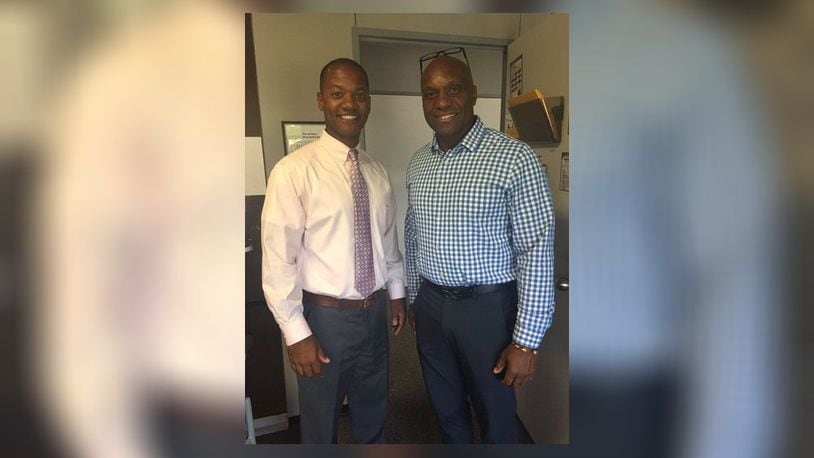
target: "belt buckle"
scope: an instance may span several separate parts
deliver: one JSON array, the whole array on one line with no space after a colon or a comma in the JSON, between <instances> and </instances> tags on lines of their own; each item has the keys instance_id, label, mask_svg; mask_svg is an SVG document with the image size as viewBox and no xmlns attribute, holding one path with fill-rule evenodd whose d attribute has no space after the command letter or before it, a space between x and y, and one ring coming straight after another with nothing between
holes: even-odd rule
<instances>
[{"instance_id":1,"label":"belt buckle","mask_svg":"<svg viewBox=\"0 0 814 458\"><path fill-rule=\"evenodd\" d=\"M453 300L459 300L464 298L463 291L455 289L446 289L446 287L443 291L445 295L449 298Z\"/></svg>"},{"instance_id":2,"label":"belt buckle","mask_svg":"<svg viewBox=\"0 0 814 458\"><path fill-rule=\"evenodd\" d=\"M373 294L371 294L371 295L363 299L363 305L362 309L365 310L369 308L370 307L372 307L374 300Z\"/></svg>"}]
</instances>

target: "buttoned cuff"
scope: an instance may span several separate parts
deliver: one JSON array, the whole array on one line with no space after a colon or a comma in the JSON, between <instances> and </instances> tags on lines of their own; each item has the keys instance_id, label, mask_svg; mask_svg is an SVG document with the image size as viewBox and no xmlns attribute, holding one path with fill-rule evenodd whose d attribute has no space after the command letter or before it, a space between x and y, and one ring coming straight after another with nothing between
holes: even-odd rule
<instances>
[{"instance_id":1,"label":"buttoned cuff","mask_svg":"<svg viewBox=\"0 0 814 458\"><path fill-rule=\"evenodd\" d=\"M287 346L292 345L310 336L312 332L307 322L302 314L298 314L285 324L280 326L282 332Z\"/></svg>"},{"instance_id":2,"label":"buttoned cuff","mask_svg":"<svg viewBox=\"0 0 814 458\"><path fill-rule=\"evenodd\" d=\"M392 300L404 298L406 297L406 289L404 283L397 281L393 281L387 285L387 288L389 299Z\"/></svg>"}]
</instances>

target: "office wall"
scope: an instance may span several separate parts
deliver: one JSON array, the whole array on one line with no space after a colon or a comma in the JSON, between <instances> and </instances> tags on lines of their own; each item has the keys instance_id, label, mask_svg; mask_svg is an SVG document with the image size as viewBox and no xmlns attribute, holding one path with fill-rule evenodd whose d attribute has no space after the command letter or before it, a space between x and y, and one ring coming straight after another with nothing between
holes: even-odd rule
<instances>
[{"instance_id":1,"label":"office wall","mask_svg":"<svg viewBox=\"0 0 814 458\"><path fill-rule=\"evenodd\" d=\"M569 73L568 38L568 15L521 14L521 35L507 47L507 64L522 54L523 58L523 93L539 88L548 96L564 96L566 101L565 119L562 140L558 145L534 148L547 167L556 220L554 279L568 277L568 249L569 193L560 189L561 153L568 151L568 77ZM556 290L554 321L543 341L539 357L538 371L533 381L517 391L518 405L518 414L532 437L537 443L569 443L568 366L569 343L568 322L569 315L568 292Z\"/></svg>"},{"instance_id":2,"label":"office wall","mask_svg":"<svg viewBox=\"0 0 814 458\"><path fill-rule=\"evenodd\" d=\"M281 121L321 121L324 117L317 107L318 74L324 64L337 57L353 57L353 27L396 30L418 33L468 36L511 40L517 37L520 30L521 14L475 14L453 15L387 14L252 14L252 19L258 91L266 173L283 157L283 145ZM287 405L288 415L296 415L300 411L294 395ZM286 380L286 392L296 393L296 388Z\"/></svg>"},{"instance_id":3,"label":"office wall","mask_svg":"<svg viewBox=\"0 0 814 458\"><path fill-rule=\"evenodd\" d=\"M252 17L265 161L267 174L276 162L283 156L282 121L321 121L323 117L316 104L316 93L318 89L318 74L324 64L337 57L353 57L352 30L353 26L414 32L510 39L517 37L520 29L520 14L288 14L254 13Z\"/></svg>"},{"instance_id":4,"label":"office wall","mask_svg":"<svg viewBox=\"0 0 814 458\"><path fill-rule=\"evenodd\" d=\"M273 166L283 155L282 121L323 121L323 116L317 107L316 97L319 73L324 64L337 57L352 57L352 29L354 22L354 14L253 14L252 19L254 34L259 96L267 174Z\"/></svg>"},{"instance_id":5,"label":"office wall","mask_svg":"<svg viewBox=\"0 0 814 458\"><path fill-rule=\"evenodd\" d=\"M523 53L523 93L528 92L535 88L541 89L546 96L565 96L565 109L562 130L562 138L560 144L554 148L546 148L547 152L557 150L563 152L569 151L568 98L568 85L569 65L568 46L563 44L563 37L568 37L568 14L535 14L523 13L521 17L521 35L507 48L507 65ZM509 82L507 77L507 92Z\"/></svg>"},{"instance_id":6,"label":"office wall","mask_svg":"<svg viewBox=\"0 0 814 458\"><path fill-rule=\"evenodd\" d=\"M518 37L520 13L494 13L490 14L356 14L357 27L397 30L406 30L415 32L454 35L473 36L485 38L512 39Z\"/></svg>"},{"instance_id":7,"label":"office wall","mask_svg":"<svg viewBox=\"0 0 814 458\"><path fill-rule=\"evenodd\" d=\"M245 137L261 137L262 129L260 122L260 111L257 84L257 76L253 34L251 19L251 15L247 13L245 17L245 92Z\"/></svg>"}]
</instances>

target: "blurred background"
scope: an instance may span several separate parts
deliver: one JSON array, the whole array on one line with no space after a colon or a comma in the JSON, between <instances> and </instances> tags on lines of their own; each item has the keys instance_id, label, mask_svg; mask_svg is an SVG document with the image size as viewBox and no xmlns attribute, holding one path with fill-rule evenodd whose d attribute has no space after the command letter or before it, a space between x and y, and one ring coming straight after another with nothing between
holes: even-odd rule
<instances>
[{"instance_id":1,"label":"blurred background","mask_svg":"<svg viewBox=\"0 0 814 458\"><path fill-rule=\"evenodd\" d=\"M814 455L811 437L814 373L811 282L814 260L814 160L812 156L814 4L810 1L616 0L601 2L412 2L425 13L556 12L569 14L570 172L570 446L524 446L517 454L561 456L802 457ZM4 374L0 387L3 435L2 456L212 456L299 452L294 446L243 446L244 372L244 95L245 11L399 13L397 2L344 2L341 8L321 1L271 2L100 0L96 1L6 1L0 8L0 95L0 304ZM332 449L352 456L418 453L415 447Z\"/></svg>"}]
</instances>

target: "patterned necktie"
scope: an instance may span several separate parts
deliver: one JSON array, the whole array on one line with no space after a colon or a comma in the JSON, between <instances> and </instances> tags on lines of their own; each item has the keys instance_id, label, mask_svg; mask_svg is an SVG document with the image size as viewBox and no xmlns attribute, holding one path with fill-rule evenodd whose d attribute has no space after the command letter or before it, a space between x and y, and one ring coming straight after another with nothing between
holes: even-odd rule
<instances>
[{"instance_id":1,"label":"patterned necktie","mask_svg":"<svg viewBox=\"0 0 814 458\"><path fill-rule=\"evenodd\" d=\"M375 277L373 263L368 189L359 167L358 152L355 148L349 151L347 164L350 177L354 211L354 235L355 287L358 292L365 297L369 296L373 291L375 284Z\"/></svg>"}]
</instances>

